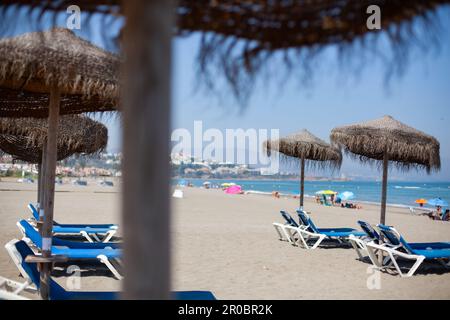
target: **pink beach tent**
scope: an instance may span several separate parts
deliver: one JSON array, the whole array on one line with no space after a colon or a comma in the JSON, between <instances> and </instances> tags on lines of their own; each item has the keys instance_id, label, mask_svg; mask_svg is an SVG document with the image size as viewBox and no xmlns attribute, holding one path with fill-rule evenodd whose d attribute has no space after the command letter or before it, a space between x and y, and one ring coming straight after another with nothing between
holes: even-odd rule
<instances>
[{"instance_id":1,"label":"pink beach tent","mask_svg":"<svg viewBox=\"0 0 450 320\"><path fill-rule=\"evenodd\" d=\"M242 193L242 189L241 186L237 185L232 185L234 186L231 186L225 189L225 193L230 194L238 194Z\"/></svg>"}]
</instances>

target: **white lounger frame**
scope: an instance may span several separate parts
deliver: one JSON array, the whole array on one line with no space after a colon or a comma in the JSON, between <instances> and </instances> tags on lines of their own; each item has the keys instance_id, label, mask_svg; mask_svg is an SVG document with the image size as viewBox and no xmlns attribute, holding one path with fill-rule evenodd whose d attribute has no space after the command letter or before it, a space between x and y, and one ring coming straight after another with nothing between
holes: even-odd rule
<instances>
[{"instance_id":1,"label":"white lounger frame","mask_svg":"<svg viewBox=\"0 0 450 320\"><path fill-rule=\"evenodd\" d=\"M283 225L279 223L273 223L273 225L278 234L280 240L286 239L290 244L297 245L306 249L315 249L321 244L324 239L332 239L337 241L341 243L345 243L342 238L327 237L325 234L314 233L307 230L308 226L303 225L296 227L289 225ZM309 241L316 239L312 245L308 244ZM296 240L296 234L299 237Z\"/></svg>"},{"instance_id":2,"label":"white lounger frame","mask_svg":"<svg viewBox=\"0 0 450 320\"><path fill-rule=\"evenodd\" d=\"M298 239L293 241L292 243L298 245L307 249L316 249L327 236L323 234L314 233L306 230L307 226L301 225L303 226L296 227L288 225L285 225L284 228L285 231L291 239L295 239L295 235L298 235ZM308 245L308 241L313 239L317 239L312 246Z\"/></svg>"},{"instance_id":3,"label":"white lounger frame","mask_svg":"<svg viewBox=\"0 0 450 320\"><path fill-rule=\"evenodd\" d=\"M5 248L12 260L15 265L18 269L20 273L25 280L23 283L11 280L0 276L0 299L13 300L30 300L25 297L20 295L21 293L26 292L33 293L37 293L37 288L32 282L28 275L22 267L21 262L22 262L21 257L18 253L14 245L20 240L14 239L5 244Z\"/></svg>"},{"instance_id":4,"label":"white lounger frame","mask_svg":"<svg viewBox=\"0 0 450 320\"><path fill-rule=\"evenodd\" d=\"M104 255L98 255L97 258L100 262L106 265L107 267L113 274L118 280L122 280L123 276L121 275L117 269L113 264L113 262L116 262L120 267L124 266L119 258L110 259ZM26 236L25 231L19 221L16 224L23 236L22 240L23 240L29 244L31 248L35 249L33 250L36 255L40 255L39 250L31 240L27 237ZM114 249L110 247L109 247L105 247L105 249ZM79 259L82 260L84 259Z\"/></svg>"},{"instance_id":5,"label":"white lounger frame","mask_svg":"<svg viewBox=\"0 0 450 320\"><path fill-rule=\"evenodd\" d=\"M414 275L414 274L426 258L425 256L421 255L416 255L411 253L407 253L397 250L404 247L403 245L399 245L395 246L387 243L379 244L375 244L374 242L366 243L367 250L371 258L372 263L379 269L385 269L389 268L393 266L401 277L410 277ZM415 261L412 267L405 274L401 269L396 260L399 257L404 259L411 260ZM376 251L379 251L387 253L387 257L380 263L378 259L374 259L371 257L376 257ZM395 228L391 228L391 231L394 232L399 239L401 236ZM444 263L441 259L435 259L442 263L446 267L450 267L450 260L448 263Z\"/></svg>"},{"instance_id":6,"label":"white lounger frame","mask_svg":"<svg viewBox=\"0 0 450 320\"><path fill-rule=\"evenodd\" d=\"M425 256L420 255L416 255L402 252L398 250L399 246L391 246L388 244L379 245L372 242L366 244L369 255L374 266L380 269L386 269L394 266L396 270L401 277L409 277L413 276L416 271L425 259ZM402 272L396 260L399 257L406 259L415 261L413 265L407 273ZM388 254L381 264L377 258L375 252L379 250ZM371 258L375 256L375 259Z\"/></svg>"},{"instance_id":7,"label":"white lounger frame","mask_svg":"<svg viewBox=\"0 0 450 320\"><path fill-rule=\"evenodd\" d=\"M394 266L398 273L403 277L408 277L412 276L423 261L426 257L416 255L406 254L397 250L400 246L393 246L387 243L379 244L375 243L374 239L368 238L369 237L362 238L358 238L353 235L349 235L349 240L353 247L357 253L359 259L363 259L365 253L369 258L372 264L378 269L386 269ZM396 255L397 256L411 260L415 260L414 264L411 268L408 273L404 274L401 270L398 264L395 259ZM387 255L381 262L377 254L379 251L388 253ZM362 255L361 250L363 253Z\"/></svg>"},{"instance_id":8,"label":"white lounger frame","mask_svg":"<svg viewBox=\"0 0 450 320\"><path fill-rule=\"evenodd\" d=\"M90 235L87 231L83 230L78 233L62 233L65 235L71 234L74 235L80 235L84 237L87 241L92 243L95 242L101 242L106 243L110 241L112 237L116 234L118 230L118 226L115 225L108 228L110 229L105 233L90 233ZM26 220L32 224L36 222L36 219L33 217ZM33 209L28 204L28 208L33 214ZM54 235L57 235L61 233L59 233L54 233ZM90 227L85 227L88 228Z\"/></svg>"},{"instance_id":9,"label":"white lounger frame","mask_svg":"<svg viewBox=\"0 0 450 320\"><path fill-rule=\"evenodd\" d=\"M366 243L370 241L363 238L358 238L353 235L350 235L349 237L349 241L357 253L357 254L360 260L364 258L364 256L368 255L368 252ZM361 252L362 250L363 254Z\"/></svg>"},{"instance_id":10,"label":"white lounger frame","mask_svg":"<svg viewBox=\"0 0 450 320\"><path fill-rule=\"evenodd\" d=\"M111 239L117 232L118 227L117 226L113 226L105 233L103 237L100 237L100 233L92 233L90 234L84 230L79 233L81 235L86 238L87 241L92 243L95 242L99 242L108 243Z\"/></svg>"},{"instance_id":11,"label":"white lounger frame","mask_svg":"<svg viewBox=\"0 0 450 320\"><path fill-rule=\"evenodd\" d=\"M313 249L317 248L320 244L327 236L320 234L312 233L306 230L310 226L306 226L302 224L298 227L293 226L288 224L283 224L274 222L273 225L281 241L287 241L293 245L301 246L307 249ZM315 238L317 238L317 240L312 246L308 245L307 241ZM296 234L298 236L296 239Z\"/></svg>"},{"instance_id":12,"label":"white lounger frame","mask_svg":"<svg viewBox=\"0 0 450 320\"><path fill-rule=\"evenodd\" d=\"M363 256L368 256L373 265L376 266L378 265L378 260L377 255L378 249L370 250L367 247L367 245L372 243L375 244L375 239L369 238L368 236L360 238L357 237L352 234L351 234L348 239L352 246L355 250L357 254L359 259L361 260L365 257Z\"/></svg>"},{"instance_id":13,"label":"white lounger frame","mask_svg":"<svg viewBox=\"0 0 450 320\"><path fill-rule=\"evenodd\" d=\"M321 244L324 239L330 239L338 241L340 243L344 243L343 238L338 238L330 237L326 235L309 231L308 232L309 225L302 224L298 227L292 226L288 224L284 224L274 222L273 225L279 237L282 241L286 239L291 244L300 246L306 249L315 249ZM307 242L314 239L318 239L310 246ZM298 235L298 239L296 239L295 235Z\"/></svg>"},{"instance_id":14,"label":"white lounger frame","mask_svg":"<svg viewBox=\"0 0 450 320\"><path fill-rule=\"evenodd\" d=\"M285 227L290 225L286 224L283 224L274 222L273 225L279 237L279 240L282 241L287 241L292 244L294 244L295 240L296 239L292 238L291 237L288 233L285 228Z\"/></svg>"},{"instance_id":15,"label":"white lounger frame","mask_svg":"<svg viewBox=\"0 0 450 320\"><path fill-rule=\"evenodd\" d=\"M123 278L123 276L118 272L117 268L113 265L113 261L114 261L121 267L123 267L123 265L121 261L121 259L117 258L111 259L111 260L104 255L98 255L97 258L101 263L105 264L108 268L118 280L122 280Z\"/></svg>"},{"instance_id":16,"label":"white lounger frame","mask_svg":"<svg viewBox=\"0 0 450 320\"><path fill-rule=\"evenodd\" d=\"M19 295L20 291L19 293L14 293L18 291L16 290L13 291L15 292L11 292L10 289L13 286L20 286L21 284L17 282L1 277L0 278L0 300L32 300L23 296Z\"/></svg>"},{"instance_id":17,"label":"white lounger frame","mask_svg":"<svg viewBox=\"0 0 450 320\"><path fill-rule=\"evenodd\" d=\"M76 235L83 236L88 242L92 243L97 242L108 243L117 232L118 231L118 227L117 226L113 226L105 233L88 233L87 231L83 230L82 230L78 233L53 233L53 235ZM28 219L27 221L34 225L36 220L32 219Z\"/></svg>"}]
</instances>

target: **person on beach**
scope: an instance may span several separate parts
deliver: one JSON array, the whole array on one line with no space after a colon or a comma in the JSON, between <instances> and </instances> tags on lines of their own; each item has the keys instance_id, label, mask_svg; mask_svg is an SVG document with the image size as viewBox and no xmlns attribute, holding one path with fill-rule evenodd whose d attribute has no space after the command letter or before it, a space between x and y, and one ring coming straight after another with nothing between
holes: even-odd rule
<instances>
[{"instance_id":1,"label":"person on beach","mask_svg":"<svg viewBox=\"0 0 450 320\"><path fill-rule=\"evenodd\" d=\"M341 203L341 207L343 208L358 209L362 209L362 206L358 204L355 204L346 202L345 204L343 203Z\"/></svg>"},{"instance_id":2,"label":"person on beach","mask_svg":"<svg viewBox=\"0 0 450 320\"><path fill-rule=\"evenodd\" d=\"M428 217L433 220L443 220L441 213L443 213L439 210L436 210L436 212L432 211L428 213Z\"/></svg>"},{"instance_id":3,"label":"person on beach","mask_svg":"<svg viewBox=\"0 0 450 320\"><path fill-rule=\"evenodd\" d=\"M317 204L320 204L320 196L319 195L315 195L315 200Z\"/></svg>"},{"instance_id":4,"label":"person on beach","mask_svg":"<svg viewBox=\"0 0 450 320\"><path fill-rule=\"evenodd\" d=\"M430 219L435 220L435 215L434 211L431 211L426 214Z\"/></svg>"},{"instance_id":5,"label":"person on beach","mask_svg":"<svg viewBox=\"0 0 450 320\"><path fill-rule=\"evenodd\" d=\"M442 216L442 220L445 221L450 221L450 210L448 209L447 208L445 212Z\"/></svg>"}]
</instances>

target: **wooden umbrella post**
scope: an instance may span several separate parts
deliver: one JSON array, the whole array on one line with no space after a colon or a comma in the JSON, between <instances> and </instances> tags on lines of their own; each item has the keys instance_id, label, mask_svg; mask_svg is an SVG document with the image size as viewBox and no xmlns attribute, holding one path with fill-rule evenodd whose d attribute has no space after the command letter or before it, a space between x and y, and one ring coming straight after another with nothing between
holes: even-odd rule
<instances>
[{"instance_id":1,"label":"wooden umbrella post","mask_svg":"<svg viewBox=\"0 0 450 320\"><path fill-rule=\"evenodd\" d=\"M303 210L304 204L304 177L305 163L305 159L304 154L302 154L300 167L301 167L300 171L301 169L300 176L301 174L300 181L300 210L304 211Z\"/></svg>"},{"instance_id":2,"label":"wooden umbrella post","mask_svg":"<svg viewBox=\"0 0 450 320\"><path fill-rule=\"evenodd\" d=\"M46 152L47 154L45 158L45 180L43 186L46 190L44 198L44 216L41 233L42 235L42 257L43 259L41 265L40 282L40 290L41 298L45 300L49 299L49 281L51 269L51 253L52 239L53 217L54 200L55 178L57 155L57 136L59 112L60 94L59 89L53 86L50 95L48 126Z\"/></svg>"},{"instance_id":3,"label":"wooden umbrella post","mask_svg":"<svg viewBox=\"0 0 450 320\"><path fill-rule=\"evenodd\" d=\"M46 186L46 178L47 150L47 137L42 147L42 158L40 170L39 193L40 193L39 198L40 199L39 204L38 213L39 211L39 219L38 228L40 232L41 230L43 221L44 213L44 206L46 202L46 193L47 195L45 184Z\"/></svg>"},{"instance_id":4,"label":"wooden umbrella post","mask_svg":"<svg viewBox=\"0 0 450 320\"><path fill-rule=\"evenodd\" d=\"M42 179L41 175L42 171L41 169L42 165L40 161L37 165L38 176L37 179L37 210L39 210L41 201L41 185Z\"/></svg>"},{"instance_id":5,"label":"wooden umbrella post","mask_svg":"<svg viewBox=\"0 0 450 320\"><path fill-rule=\"evenodd\" d=\"M383 158L383 173L382 188L381 207L380 224L385 224L386 209L387 195L387 189L388 167L388 157L387 150L385 150ZM383 263L384 256L382 250L379 250L378 258L380 265ZM383 238L382 234L381 237Z\"/></svg>"},{"instance_id":6,"label":"wooden umbrella post","mask_svg":"<svg viewBox=\"0 0 450 320\"><path fill-rule=\"evenodd\" d=\"M123 110L124 131L123 148L124 152L123 171L123 197L122 218L124 237L124 299L168 299L170 284L170 172L169 157L171 93L170 87L171 67L171 46L174 24L174 1L163 0L147 1L123 1L125 17L127 22L124 31L124 48L126 59L124 67Z\"/></svg>"},{"instance_id":7,"label":"wooden umbrella post","mask_svg":"<svg viewBox=\"0 0 450 320\"><path fill-rule=\"evenodd\" d=\"M387 189L388 169L388 157L387 150L385 150L383 158L383 174L382 187L381 208L380 222L381 224L385 224L386 211L387 193Z\"/></svg>"}]
</instances>

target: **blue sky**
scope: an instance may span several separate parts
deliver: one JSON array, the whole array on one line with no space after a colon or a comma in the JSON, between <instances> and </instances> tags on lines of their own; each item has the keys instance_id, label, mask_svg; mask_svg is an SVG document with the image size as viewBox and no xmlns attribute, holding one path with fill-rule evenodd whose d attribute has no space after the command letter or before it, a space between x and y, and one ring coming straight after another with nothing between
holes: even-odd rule
<instances>
[{"instance_id":1,"label":"blue sky","mask_svg":"<svg viewBox=\"0 0 450 320\"><path fill-rule=\"evenodd\" d=\"M194 93L195 84L198 80L198 76L195 72L195 56L197 48L197 38L175 41L174 52L174 101L173 124L174 128L181 127L192 129L194 120L202 120L205 128L218 128L223 130L227 128L279 128L281 135L292 133L302 128L306 128L321 138L328 140L330 131L333 127L376 118L388 114L405 123L436 137L441 142L441 151L442 169L440 173L429 176L414 172L406 173L392 172L399 179L429 179L450 180L450 78L450 23L446 23L446 33L442 34L440 46L438 50L425 53L419 50L411 52L410 61L404 74L391 80L387 85L384 65L376 61L364 66L359 74L347 72L340 76L341 69L337 66L333 50L325 53L323 64L316 70L312 84L305 87L294 75L279 89L277 81L270 81L267 87L260 85L255 89L247 106L242 110L232 98L220 101L214 96L206 95L201 91ZM346 158L342 169L343 173L357 173L370 176L379 174L372 168L365 168Z\"/></svg>"},{"instance_id":2,"label":"blue sky","mask_svg":"<svg viewBox=\"0 0 450 320\"><path fill-rule=\"evenodd\" d=\"M326 51L321 57L315 69L312 83L306 86L293 75L282 84L277 80L266 79L258 82L245 108L241 108L233 98L220 99L201 90L195 90L201 78L196 72L196 58L199 37L195 35L174 41L173 54L173 98L172 127L192 129L194 120L202 120L204 128L217 128L223 130L227 128L249 128L264 129L279 128L281 136L305 128L323 139L328 140L329 132L333 127L376 118L388 114L405 123L434 136L441 142L442 172L429 176L414 172L404 173L393 171L391 177L398 179L421 180L450 180L450 31L449 10L442 10L440 15L442 28L439 37L439 48L432 47L428 52L415 48L411 49L409 62L403 75L393 78L387 85L385 75L386 67L378 60L370 60L357 72L344 72L339 68L333 47ZM103 118L109 129L109 150L114 152L120 150L121 127L118 118ZM356 173L366 176L376 176L380 174L374 168L366 167L346 158L341 171L346 174ZM79 34L97 44L102 45L98 32L92 31L88 34L82 29ZM24 22L14 33L30 31ZM223 88L225 95L230 94ZM380 50L388 50L382 46Z\"/></svg>"}]
</instances>

